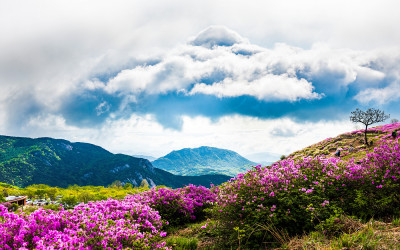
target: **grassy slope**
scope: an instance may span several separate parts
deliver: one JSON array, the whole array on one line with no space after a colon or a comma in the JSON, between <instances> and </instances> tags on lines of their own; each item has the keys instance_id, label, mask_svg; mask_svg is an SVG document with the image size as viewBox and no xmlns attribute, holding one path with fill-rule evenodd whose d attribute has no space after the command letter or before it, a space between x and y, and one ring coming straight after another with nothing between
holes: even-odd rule
<instances>
[{"instance_id":1,"label":"grassy slope","mask_svg":"<svg viewBox=\"0 0 400 250\"><path fill-rule=\"evenodd\" d=\"M384 126L379 126L372 128L368 129L367 137L368 137L369 146L364 145L364 134L363 130L359 130L341 134L333 138L329 138L300 150L294 152L288 156L294 159L306 157L322 155L326 155L334 157L334 154L338 148L342 148L341 157L342 160L348 160L352 158L359 159L364 157L368 153L373 151L375 145L382 142L383 138L390 137L390 133L394 130L399 131L400 123L395 123L397 124L393 124L393 130L390 128L388 128L388 131L383 131L379 130ZM348 150L353 147L352 151Z\"/></svg>"},{"instance_id":2,"label":"grassy slope","mask_svg":"<svg viewBox=\"0 0 400 250\"><path fill-rule=\"evenodd\" d=\"M286 237L278 232L277 240L282 244L282 249L400 249L400 218L390 218L386 221L381 221L371 220L367 222L362 222L356 219L345 216L342 220L344 224L342 234L336 237L328 238L318 232L313 232L309 234L292 238ZM346 161L355 158L356 160L364 157L367 153L372 152L376 144L384 143L384 139L391 138L392 131L396 131L400 135L400 122L382 131L382 125L371 129L368 133L368 141L372 143L368 146L364 146L364 135L361 130L342 134L334 138L328 138L320 142L293 153L287 156L294 159L312 156L327 155L334 157L334 154L338 148L342 148L341 159ZM201 229L205 224L212 225L214 221L205 221L194 224L192 224L171 231L169 235L169 245L176 249L196 249L190 247L195 240L197 243L197 249L218 249L218 240L212 233L213 229Z\"/></svg>"}]
</instances>

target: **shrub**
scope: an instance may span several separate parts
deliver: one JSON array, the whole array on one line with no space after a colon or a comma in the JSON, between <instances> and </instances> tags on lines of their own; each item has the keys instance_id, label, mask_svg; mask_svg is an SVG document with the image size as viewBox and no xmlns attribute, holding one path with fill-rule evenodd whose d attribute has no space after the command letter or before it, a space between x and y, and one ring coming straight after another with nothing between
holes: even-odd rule
<instances>
[{"instance_id":1,"label":"shrub","mask_svg":"<svg viewBox=\"0 0 400 250\"><path fill-rule=\"evenodd\" d=\"M162 222L159 214L148 206L132 201L120 201L110 199L106 201L92 202L85 204L81 204L70 210L51 211L40 208L28 215L23 213L17 214L8 211L6 207L0 205L0 233L2 236L0 239L0 245L1 249L15 249L19 248L24 249L155 249L164 247L166 243L160 243L161 237L167 235L160 230L162 226Z\"/></svg>"},{"instance_id":2,"label":"shrub","mask_svg":"<svg viewBox=\"0 0 400 250\"><path fill-rule=\"evenodd\" d=\"M265 228L275 228L290 235L294 235L313 230L319 225L320 229L335 231L333 222L343 213L367 219L373 217L384 217L399 213L400 201L399 193L400 167L400 152L398 142L387 142L376 147L373 153L368 154L357 164L352 160L345 162L337 158L319 157L310 157L298 160L287 159L274 164L268 168L263 168L259 166L245 174L240 174L232 180L220 186L216 204L213 209L213 216L221 222L226 237L231 240L231 244L237 243L234 233L234 228L240 228L247 239L248 248L260 248L265 247L262 242L277 240L268 230L258 231L254 229L257 224Z\"/></svg>"},{"instance_id":3,"label":"shrub","mask_svg":"<svg viewBox=\"0 0 400 250\"><path fill-rule=\"evenodd\" d=\"M210 190L202 186L189 185L183 188L176 189L162 188L153 188L150 190L136 195L128 196L124 199L139 201L144 204L148 204L153 208L158 211L162 218L168 221L170 225L174 226L178 225L182 225L190 221L203 218L205 214L204 210L210 207L212 202L216 200L216 195Z\"/></svg>"},{"instance_id":4,"label":"shrub","mask_svg":"<svg viewBox=\"0 0 400 250\"><path fill-rule=\"evenodd\" d=\"M17 211L19 207L17 203L14 203L6 202L2 204L3 206L7 207L8 211Z\"/></svg>"}]
</instances>

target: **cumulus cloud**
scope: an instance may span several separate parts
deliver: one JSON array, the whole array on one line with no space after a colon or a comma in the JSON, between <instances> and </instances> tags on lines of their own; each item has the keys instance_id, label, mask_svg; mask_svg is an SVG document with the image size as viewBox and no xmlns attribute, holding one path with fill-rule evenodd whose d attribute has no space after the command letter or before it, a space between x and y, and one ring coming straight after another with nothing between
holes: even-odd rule
<instances>
[{"instance_id":1,"label":"cumulus cloud","mask_svg":"<svg viewBox=\"0 0 400 250\"><path fill-rule=\"evenodd\" d=\"M215 95L219 97L234 97L246 95L253 96L260 100L267 100L271 101L276 100L280 100L295 101L301 99L317 99L323 96L313 92L312 84L304 79L290 78L287 74L275 75L270 74L259 78L253 81L249 82L245 80L239 80L226 79L222 82L214 83L211 85L203 84L205 83L196 84L190 92L191 95L202 93L202 94Z\"/></svg>"},{"instance_id":2,"label":"cumulus cloud","mask_svg":"<svg viewBox=\"0 0 400 250\"><path fill-rule=\"evenodd\" d=\"M357 94L354 98L358 101L363 104L367 104L374 103L380 105L384 105L382 104L388 103L399 100L400 98L400 84L396 83L393 83L388 86L383 88L369 88L364 90Z\"/></svg>"},{"instance_id":3,"label":"cumulus cloud","mask_svg":"<svg viewBox=\"0 0 400 250\"><path fill-rule=\"evenodd\" d=\"M390 77L393 70L389 65L394 65L400 56L398 53L386 54L378 50L374 51L358 51L347 49L333 49L325 44L315 44L311 49L304 49L280 43L271 49L261 47L250 43L248 39L242 37L237 33L223 26L211 26L201 32L187 43L180 46L161 56L159 61L150 65L145 64L123 70L104 84L104 88L107 93L129 93L135 95L143 93L151 95L174 93L213 95L219 97L230 97L251 96L262 101L286 101L293 102L301 100L317 100L328 96L342 95L351 89L356 92L362 91L367 87L381 86L384 81ZM385 63L384 67L377 66Z\"/></svg>"},{"instance_id":4,"label":"cumulus cloud","mask_svg":"<svg viewBox=\"0 0 400 250\"><path fill-rule=\"evenodd\" d=\"M11 129L17 128L32 117L47 113L54 114L61 113L69 124L85 126L98 126L109 118L117 119L128 117L131 113L152 114L167 128L182 129L182 115L203 115L216 118L230 114L238 114L267 118L284 116L290 114L296 118L310 119L310 112L301 110L303 106L309 109L314 108L312 119L336 119L337 115L327 115L326 108L355 100L363 104L370 102L386 104L399 100L399 96L389 90L397 87L400 56L399 47L382 50L359 51L348 49L334 49L326 44L318 43L307 49L280 43L271 48L262 47L252 43L234 31L224 26L210 26L181 44L164 52L147 56L122 55L118 52L105 51L102 42L91 51L79 46L72 54L67 48L77 43L75 38L66 39L64 43L58 38L50 37L46 42L34 44L19 51L17 47L11 47L0 60L0 71L2 110L5 117L4 128ZM40 53L38 47L45 46L49 53ZM336 113L347 113L351 107L347 106ZM33 63L28 60L32 57L38 62ZM22 72L15 73L16 68L20 68ZM55 42L61 43L59 47L54 46ZM208 106L215 107L211 112Z\"/></svg>"}]
</instances>

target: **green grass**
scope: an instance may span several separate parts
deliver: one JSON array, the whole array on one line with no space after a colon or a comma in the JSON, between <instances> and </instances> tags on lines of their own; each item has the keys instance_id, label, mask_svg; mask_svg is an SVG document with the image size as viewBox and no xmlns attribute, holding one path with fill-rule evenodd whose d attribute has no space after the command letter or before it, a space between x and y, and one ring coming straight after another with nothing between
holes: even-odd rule
<instances>
[{"instance_id":1,"label":"green grass","mask_svg":"<svg viewBox=\"0 0 400 250\"><path fill-rule=\"evenodd\" d=\"M330 249L334 250L345 249L400 249L400 244L399 240L400 230L397 225L400 221L399 219L391 221L393 223L388 223L372 220L366 223L360 223L360 221L349 218L346 223L354 228L352 232L344 232L334 237L330 237L319 231L311 232L309 234L298 237L294 237L284 244L278 249Z\"/></svg>"},{"instance_id":2,"label":"green grass","mask_svg":"<svg viewBox=\"0 0 400 250\"><path fill-rule=\"evenodd\" d=\"M392 222L392 225L398 227L400 226L400 218L394 218Z\"/></svg>"},{"instance_id":3,"label":"green grass","mask_svg":"<svg viewBox=\"0 0 400 250\"><path fill-rule=\"evenodd\" d=\"M304 235L290 238L281 236L281 240L276 239L280 246L275 248L271 246L271 249L330 249L334 250L345 249L400 249L400 227L400 218L393 219L391 223L387 223L379 221L373 220L363 223L359 220L352 217L345 216L341 220L343 224L341 231L338 235L332 236L327 235L320 231L314 231ZM201 249L205 250L220 249L229 249L220 238L217 237L217 234L212 233L214 229L213 226L218 221L208 220L195 223L190 223L183 227L173 229L169 231L168 235L172 235L166 239L166 245L174 249ZM200 228L207 223L208 228ZM242 241L247 240L243 238Z\"/></svg>"},{"instance_id":4,"label":"green grass","mask_svg":"<svg viewBox=\"0 0 400 250\"><path fill-rule=\"evenodd\" d=\"M172 247L177 250L193 250L197 249L198 245L198 239L194 237L189 238L177 236L175 238L175 236L166 239L166 245Z\"/></svg>"},{"instance_id":5,"label":"green grass","mask_svg":"<svg viewBox=\"0 0 400 250\"><path fill-rule=\"evenodd\" d=\"M351 234L344 234L337 238L332 244L333 247L338 249L349 248L371 249L376 249L378 245L381 238L380 236L375 234L375 229L369 227L363 230L363 231Z\"/></svg>"}]
</instances>

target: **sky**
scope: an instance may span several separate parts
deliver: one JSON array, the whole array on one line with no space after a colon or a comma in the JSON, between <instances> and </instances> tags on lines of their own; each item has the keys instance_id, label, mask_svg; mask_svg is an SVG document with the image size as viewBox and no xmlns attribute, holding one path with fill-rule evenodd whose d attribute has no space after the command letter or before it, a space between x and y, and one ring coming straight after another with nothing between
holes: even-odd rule
<instances>
[{"instance_id":1,"label":"sky","mask_svg":"<svg viewBox=\"0 0 400 250\"><path fill-rule=\"evenodd\" d=\"M350 112L357 108L363 109L374 108L383 110L393 118L400 119L400 28L399 1L320 1L316 0L252 1L208 1L155 0L143 1L106 1L2 0L0 11L0 134L13 136L50 137L97 144L112 152L137 155L163 156L171 151L189 147L210 146L233 150L253 161L268 162L322 140L346 132L362 128L360 124L352 124L349 119Z\"/></svg>"}]
</instances>

